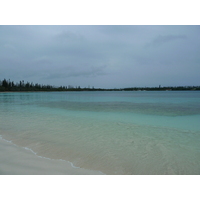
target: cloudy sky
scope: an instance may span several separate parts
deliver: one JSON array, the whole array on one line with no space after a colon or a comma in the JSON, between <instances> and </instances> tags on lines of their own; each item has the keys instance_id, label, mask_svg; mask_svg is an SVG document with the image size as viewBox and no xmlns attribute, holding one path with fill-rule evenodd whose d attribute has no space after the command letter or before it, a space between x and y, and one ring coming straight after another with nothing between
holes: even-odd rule
<instances>
[{"instance_id":1,"label":"cloudy sky","mask_svg":"<svg viewBox=\"0 0 200 200\"><path fill-rule=\"evenodd\" d=\"M18 82L21 80L44 84L49 84L57 86L63 85L66 86L70 85L74 86L102 88L119 88L128 87L159 86L200 85L200 26L159 26L161 25L150 26L125 25L119 26L100 26L71 25L55 26L6 26L0 25L0 80L5 78Z\"/></svg>"}]
</instances>

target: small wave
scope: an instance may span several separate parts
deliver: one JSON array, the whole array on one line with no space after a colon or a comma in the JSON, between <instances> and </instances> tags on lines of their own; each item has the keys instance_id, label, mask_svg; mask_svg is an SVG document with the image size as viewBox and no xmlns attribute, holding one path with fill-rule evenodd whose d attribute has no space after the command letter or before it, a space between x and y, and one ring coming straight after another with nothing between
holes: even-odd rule
<instances>
[{"instance_id":1,"label":"small wave","mask_svg":"<svg viewBox=\"0 0 200 200\"><path fill-rule=\"evenodd\" d=\"M79 168L80 170L80 167L76 167L72 162L68 161L71 165L72 167L78 169Z\"/></svg>"},{"instance_id":2,"label":"small wave","mask_svg":"<svg viewBox=\"0 0 200 200\"><path fill-rule=\"evenodd\" d=\"M49 157L44 157L39 155L31 149L27 147L21 147L24 149L29 151L37 156L37 157L50 160L54 160L56 159L47 158Z\"/></svg>"},{"instance_id":3,"label":"small wave","mask_svg":"<svg viewBox=\"0 0 200 200\"><path fill-rule=\"evenodd\" d=\"M35 152L31 149L27 147L22 147L25 149L32 152L33 154L37 155L36 152Z\"/></svg>"},{"instance_id":4,"label":"small wave","mask_svg":"<svg viewBox=\"0 0 200 200\"><path fill-rule=\"evenodd\" d=\"M79 168L80 170L80 167L75 166L72 162L61 159L58 159L58 160L63 162L67 162L74 168L78 169Z\"/></svg>"},{"instance_id":5,"label":"small wave","mask_svg":"<svg viewBox=\"0 0 200 200\"><path fill-rule=\"evenodd\" d=\"M7 142L12 144L16 146L18 145L16 145L10 140L8 140L4 139L0 134L0 139Z\"/></svg>"}]
</instances>

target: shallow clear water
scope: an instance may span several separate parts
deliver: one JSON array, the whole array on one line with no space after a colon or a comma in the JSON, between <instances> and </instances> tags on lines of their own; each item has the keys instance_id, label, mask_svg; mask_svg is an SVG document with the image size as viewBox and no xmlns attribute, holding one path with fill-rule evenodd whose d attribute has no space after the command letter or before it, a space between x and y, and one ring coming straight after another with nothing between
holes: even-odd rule
<instances>
[{"instance_id":1,"label":"shallow clear water","mask_svg":"<svg viewBox=\"0 0 200 200\"><path fill-rule=\"evenodd\" d=\"M24 93L0 93L0 134L4 138L11 141L16 144L30 149L37 153L38 155L54 159L62 159L72 162L75 166L90 169L98 170L108 174L200 174L200 92L195 91L181 92L169 91L149 92L145 91L131 92L119 91L121 92L46 92Z\"/></svg>"}]
</instances>

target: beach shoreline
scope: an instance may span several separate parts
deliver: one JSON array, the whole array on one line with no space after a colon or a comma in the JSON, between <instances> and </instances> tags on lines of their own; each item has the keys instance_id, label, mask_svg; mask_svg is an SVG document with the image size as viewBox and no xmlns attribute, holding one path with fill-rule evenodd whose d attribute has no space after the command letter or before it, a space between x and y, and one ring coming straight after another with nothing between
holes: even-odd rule
<instances>
[{"instance_id":1,"label":"beach shoreline","mask_svg":"<svg viewBox=\"0 0 200 200\"><path fill-rule=\"evenodd\" d=\"M75 167L73 167L73 164L67 161L61 160L55 160L47 158L41 157L35 154L30 150L16 145L0 137L0 175L103 175L103 173L99 171L92 170Z\"/></svg>"}]
</instances>

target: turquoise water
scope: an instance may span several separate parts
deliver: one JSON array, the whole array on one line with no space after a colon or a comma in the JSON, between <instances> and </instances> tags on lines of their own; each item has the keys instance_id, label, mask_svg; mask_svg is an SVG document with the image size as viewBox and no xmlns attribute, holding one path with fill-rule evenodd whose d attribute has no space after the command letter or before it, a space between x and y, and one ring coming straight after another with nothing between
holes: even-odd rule
<instances>
[{"instance_id":1,"label":"turquoise water","mask_svg":"<svg viewBox=\"0 0 200 200\"><path fill-rule=\"evenodd\" d=\"M51 92L19 93L0 93L0 135L5 139L11 141L15 144L32 150L40 156L47 157L53 159L60 159L72 162L74 166L88 169L99 170L106 174L200 174L200 92L194 91L169 91L149 92L145 91L129 92L121 91L119 92Z\"/></svg>"}]
</instances>

